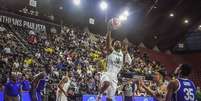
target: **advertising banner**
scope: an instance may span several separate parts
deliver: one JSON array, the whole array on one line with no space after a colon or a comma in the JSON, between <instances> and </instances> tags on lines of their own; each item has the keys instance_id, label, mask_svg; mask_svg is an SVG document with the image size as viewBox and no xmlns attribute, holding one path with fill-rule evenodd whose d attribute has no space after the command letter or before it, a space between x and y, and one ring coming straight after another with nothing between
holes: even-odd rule
<instances>
[{"instance_id":1,"label":"advertising banner","mask_svg":"<svg viewBox=\"0 0 201 101\"><path fill-rule=\"evenodd\" d=\"M0 10L0 25L1 23L6 24L8 24L14 26L23 28L28 29L30 29L34 31L40 31L38 32L43 31L50 32L51 29L54 28L58 31L61 32L58 30L61 30L61 26L57 24L42 20L34 18L23 16L13 13L9 12L3 11Z\"/></svg>"},{"instance_id":2,"label":"advertising banner","mask_svg":"<svg viewBox=\"0 0 201 101\"><path fill-rule=\"evenodd\" d=\"M4 96L3 92L0 92L0 101L4 101Z\"/></svg>"},{"instance_id":3,"label":"advertising banner","mask_svg":"<svg viewBox=\"0 0 201 101\"><path fill-rule=\"evenodd\" d=\"M155 101L153 97L145 97L135 96L134 98L133 96L133 101Z\"/></svg>"},{"instance_id":4,"label":"advertising banner","mask_svg":"<svg viewBox=\"0 0 201 101\"><path fill-rule=\"evenodd\" d=\"M96 101L96 95L85 95L84 94L83 99L82 101ZM121 96L115 96L114 98L113 96L113 101L123 101L123 97ZM102 100L100 101L106 101L106 96L102 96Z\"/></svg>"},{"instance_id":5,"label":"advertising banner","mask_svg":"<svg viewBox=\"0 0 201 101\"><path fill-rule=\"evenodd\" d=\"M23 19L14 17L12 16L4 15L0 14L0 23L10 24L18 27L28 28L29 29L36 30L45 31L46 30L46 26L42 24L34 22L30 20Z\"/></svg>"}]
</instances>

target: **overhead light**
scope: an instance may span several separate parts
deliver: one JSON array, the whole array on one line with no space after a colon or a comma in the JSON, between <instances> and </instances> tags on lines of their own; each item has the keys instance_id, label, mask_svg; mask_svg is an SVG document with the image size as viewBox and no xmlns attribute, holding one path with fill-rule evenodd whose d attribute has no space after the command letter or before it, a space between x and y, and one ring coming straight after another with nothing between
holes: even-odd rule
<instances>
[{"instance_id":1,"label":"overhead light","mask_svg":"<svg viewBox=\"0 0 201 101\"><path fill-rule=\"evenodd\" d=\"M63 7L61 6L60 5L59 10L63 10Z\"/></svg>"},{"instance_id":2,"label":"overhead light","mask_svg":"<svg viewBox=\"0 0 201 101\"><path fill-rule=\"evenodd\" d=\"M123 21L127 20L127 16L123 15L120 15L119 18L119 20Z\"/></svg>"},{"instance_id":3,"label":"overhead light","mask_svg":"<svg viewBox=\"0 0 201 101\"><path fill-rule=\"evenodd\" d=\"M102 1L101 0L100 7L102 10L106 10L108 6L107 2L106 1Z\"/></svg>"},{"instance_id":4,"label":"overhead light","mask_svg":"<svg viewBox=\"0 0 201 101\"><path fill-rule=\"evenodd\" d=\"M123 15L128 16L129 16L129 14L128 10L125 10L123 14Z\"/></svg>"},{"instance_id":5,"label":"overhead light","mask_svg":"<svg viewBox=\"0 0 201 101\"><path fill-rule=\"evenodd\" d=\"M187 20L186 18L184 21L185 24L188 24L189 22L188 18Z\"/></svg>"},{"instance_id":6,"label":"overhead light","mask_svg":"<svg viewBox=\"0 0 201 101\"><path fill-rule=\"evenodd\" d=\"M201 25L199 25L198 27L198 31L199 29L201 32Z\"/></svg>"},{"instance_id":7,"label":"overhead light","mask_svg":"<svg viewBox=\"0 0 201 101\"><path fill-rule=\"evenodd\" d=\"M73 0L73 2L76 6L80 5L80 0Z\"/></svg>"},{"instance_id":8,"label":"overhead light","mask_svg":"<svg viewBox=\"0 0 201 101\"><path fill-rule=\"evenodd\" d=\"M123 21L127 20L127 19L129 15L129 11L127 10L126 10L118 17L119 19L119 20Z\"/></svg>"},{"instance_id":9,"label":"overhead light","mask_svg":"<svg viewBox=\"0 0 201 101\"><path fill-rule=\"evenodd\" d=\"M170 17L174 17L174 13L170 13L169 15Z\"/></svg>"}]
</instances>

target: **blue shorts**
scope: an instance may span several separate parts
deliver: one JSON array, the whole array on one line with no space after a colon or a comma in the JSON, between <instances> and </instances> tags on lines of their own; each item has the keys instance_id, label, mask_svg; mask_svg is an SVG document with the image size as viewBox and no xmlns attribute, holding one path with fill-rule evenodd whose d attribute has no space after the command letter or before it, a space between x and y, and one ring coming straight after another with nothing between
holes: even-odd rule
<instances>
[{"instance_id":1,"label":"blue shorts","mask_svg":"<svg viewBox=\"0 0 201 101\"><path fill-rule=\"evenodd\" d=\"M29 92L22 92L21 95L21 101L31 101L31 97Z\"/></svg>"},{"instance_id":2,"label":"blue shorts","mask_svg":"<svg viewBox=\"0 0 201 101\"><path fill-rule=\"evenodd\" d=\"M36 92L37 101L42 101L42 99L41 92Z\"/></svg>"},{"instance_id":3,"label":"blue shorts","mask_svg":"<svg viewBox=\"0 0 201 101\"><path fill-rule=\"evenodd\" d=\"M33 100L33 96L34 98L35 96L37 101L42 101L42 99L41 92L37 92L39 91L35 92L34 95L32 92L31 96L32 94L32 98Z\"/></svg>"}]
</instances>

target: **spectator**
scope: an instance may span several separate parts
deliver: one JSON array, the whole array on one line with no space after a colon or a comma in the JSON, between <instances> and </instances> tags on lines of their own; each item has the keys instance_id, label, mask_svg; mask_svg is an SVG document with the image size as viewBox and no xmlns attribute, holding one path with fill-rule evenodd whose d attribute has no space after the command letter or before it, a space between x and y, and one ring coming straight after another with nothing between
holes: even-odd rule
<instances>
[{"instance_id":1,"label":"spectator","mask_svg":"<svg viewBox=\"0 0 201 101\"><path fill-rule=\"evenodd\" d=\"M197 90L196 95L197 101L201 101L201 94L200 87L197 87Z\"/></svg>"},{"instance_id":2,"label":"spectator","mask_svg":"<svg viewBox=\"0 0 201 101\"><path fill-rule=\"evenodd\" d=\"M132 91L133 88L132 87L131 82L128 82L124 87L123 89L125 98L126 101L132 101L133 92Z\"/></svg>"},{"instance_id":3,"label":"spectator","mask_svg":"<svg viewBox=\"0 0 201 101\"><path fill-rule=\"evenodd\" d=\"M6 31L6 28L2 26L0 26L0 32L2 32Z\"/></svg>"}]
</instances>

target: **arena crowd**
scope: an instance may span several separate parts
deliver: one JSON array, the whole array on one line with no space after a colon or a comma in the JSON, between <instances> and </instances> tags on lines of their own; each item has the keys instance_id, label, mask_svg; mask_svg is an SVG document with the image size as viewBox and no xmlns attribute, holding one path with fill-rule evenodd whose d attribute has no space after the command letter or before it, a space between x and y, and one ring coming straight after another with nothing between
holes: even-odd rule
<instances>
[{"instance_id":1,"label":"arena crowd","mask_svg":"<svg viewBox=\"0 0 201 101\"><path fill-rule=\"evenodd\" d=\"M68 74L72 75L70 85L68 91L68 101L81 101L82 95L90 94L91 95L97 95L100 86L99 84L101 73L106 70L106 53L107 55L105 44L107 37L85 32L81 30L77 27L63 27L61 31L57 34L53 33L49 34L45 32L39 32L26 29L18 28L8 25L4 25L2 24L0 28L0 73L0 91L5 92L5 97L10 92L17 89L9 89L8 81L12 80L16 80L15 84L19 84L19 92L15 94L19 96L21 92L31 91L31 83L35 75L45 70L45 65L50 67L54 70L46 79L46 85L42 93L43 101L55 101L58 89L58 85L64 76ZM155 96L160 95L159 99L160 98L164 98L166 90L168 83L174 76L167 73L163 65L156 61L150 60L148 54L140 52L139 47L135 46L129 46L128 51L130 55L127 59L131 63L126 63L118 76L119 81L118 85L118 89L115 95L122 95L126 97L133 96ZM153 95L152 91L158 93Z\"/></svg>"}]
</instances>

